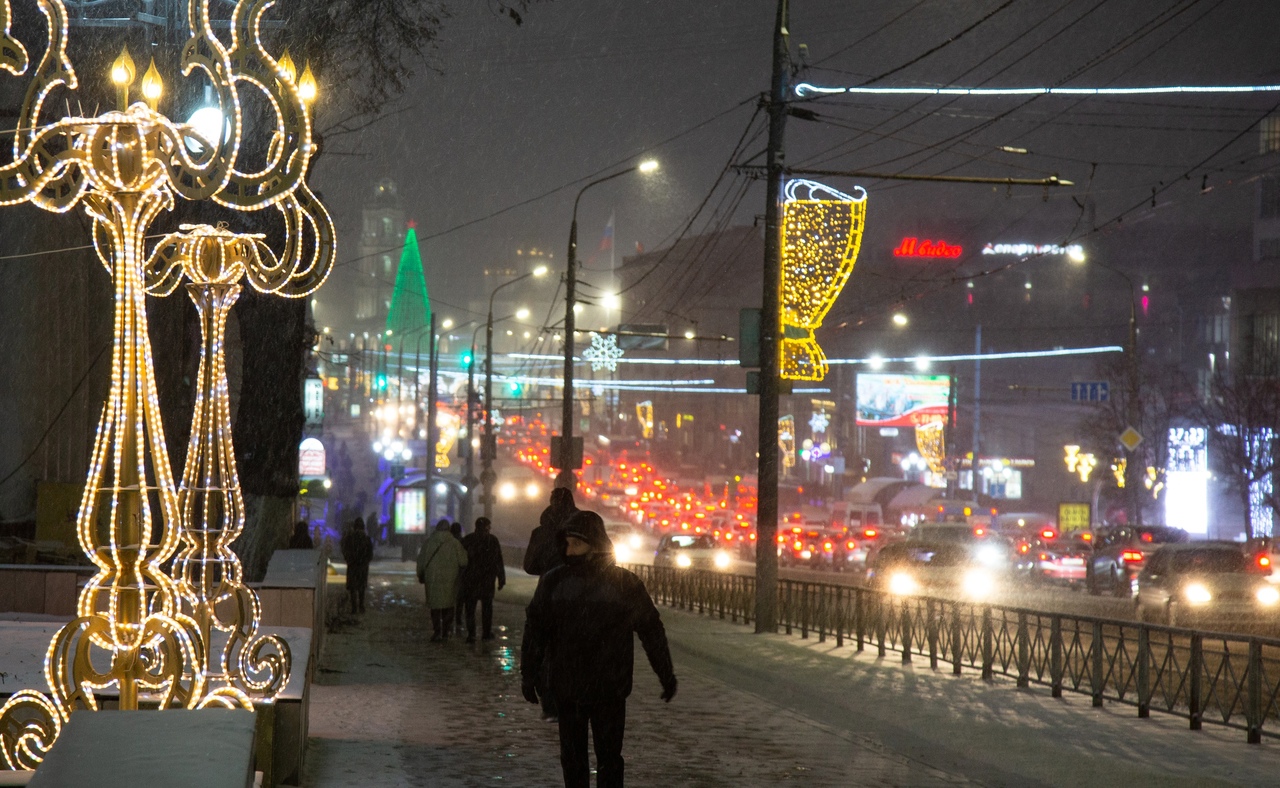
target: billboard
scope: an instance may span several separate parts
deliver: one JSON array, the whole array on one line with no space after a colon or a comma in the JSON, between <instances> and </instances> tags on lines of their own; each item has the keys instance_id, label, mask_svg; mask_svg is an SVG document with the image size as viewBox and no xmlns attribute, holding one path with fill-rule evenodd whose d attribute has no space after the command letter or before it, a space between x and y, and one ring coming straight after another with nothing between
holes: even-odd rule
<instances>
[{"instance_id":1,"label":"billboard","mask_svg":"<svg viewBox=\"0 0 1280 788\"><path fill-rule=\"evenodd\" d=\"M858 373L856 385L856 422L858 426L884 427L914 427L947 421L950 393L950 377L945 375L898 374L890 373Z\"/></svg>"},{"instance_id":2,"label":"billboard","mask_svg":"<svg viewBox=\"0 0 1280 788\"><path fill-rule=\"evenodd\" d=\"M396 534L425 534L427 518L426 511L426 489L402 487L395 490L395 513L394 528Z\"/></svg>"}]
</instances>

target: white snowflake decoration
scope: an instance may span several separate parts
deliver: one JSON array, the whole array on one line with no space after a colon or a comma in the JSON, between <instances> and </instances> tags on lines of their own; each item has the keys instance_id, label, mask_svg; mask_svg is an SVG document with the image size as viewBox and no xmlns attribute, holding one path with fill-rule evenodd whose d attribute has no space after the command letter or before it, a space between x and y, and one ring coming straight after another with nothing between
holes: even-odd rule
<instances>
[{"instance_id":1,"label":"white snowflake decoration","mask_svg":"<svg viewBox=\"0 0 1280 788\"><path fill-rule=\"evenodd\" d=\"M616 336L611 334L605 335L591 332L591 347L583 352L583 358L590 362L593 371L616 371L619 359L623 357L624 353L617 345Z\"/></svg>"},{"instance_id":2,"label":"white snowflake decoration","mask_svg":"<svg viewBox=\"0 0 1280 788\"><path fill-rule=\"evenodd\" d=\"M827 413L823 412L814 412L809 422L814 434L825 434L831 420Z\"/></svg>"}]
</instances>

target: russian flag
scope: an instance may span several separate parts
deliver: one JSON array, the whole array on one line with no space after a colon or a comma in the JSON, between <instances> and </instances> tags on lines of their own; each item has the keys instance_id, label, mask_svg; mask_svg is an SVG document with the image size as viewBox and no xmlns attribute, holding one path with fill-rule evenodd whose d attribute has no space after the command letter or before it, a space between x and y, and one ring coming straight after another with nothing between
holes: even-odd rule
<instances>
[{"instance_id":1,"label":"russian flag","mask_svg":"<svg viewBox=\"0 0 1280 788\"><path fill-rule=\"evenodd\" d=\"M598 250L600 252L612 252L614 244L615 216L612 212L610 218L604 229Z\"/></svg>"}]
</instances>

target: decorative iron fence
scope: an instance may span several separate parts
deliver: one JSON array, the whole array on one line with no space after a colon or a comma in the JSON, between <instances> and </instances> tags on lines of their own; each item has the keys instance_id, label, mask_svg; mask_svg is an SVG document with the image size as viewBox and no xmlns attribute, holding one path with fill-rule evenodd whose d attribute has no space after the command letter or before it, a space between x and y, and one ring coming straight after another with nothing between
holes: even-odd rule
<instances>
[{"instance_id":1,"label":"decorative iron fence","mask_svg":"<svg viewBox=\"0 0 1280 788\"><path fill-rule=\"evenodd\" d=\"M979 670L984 681L999 675L1015 678L1018 687L1049 686L1053 698L1067 692L1090 695L1095 708L1109 700L1137 707L1139 717L1148 717L1152 710L1185 718L1193 731L1207 723L1245 730L1249 743L1260 743L1262 736L1280 737L1280 639L1196 630L1137 622L912 596L902 597L867 588L780 579L778 592L779 628L802 637L834 638L838 647L850 640L858 651L874 648L882 658L895 651L906 665L918 657L928 658L932 670L948 664L957 676L965 669ZM756 590L755 577L696 570L630 566L644 581L655 602L749 625L754 617Z\"/></svg>"}]
</instances>

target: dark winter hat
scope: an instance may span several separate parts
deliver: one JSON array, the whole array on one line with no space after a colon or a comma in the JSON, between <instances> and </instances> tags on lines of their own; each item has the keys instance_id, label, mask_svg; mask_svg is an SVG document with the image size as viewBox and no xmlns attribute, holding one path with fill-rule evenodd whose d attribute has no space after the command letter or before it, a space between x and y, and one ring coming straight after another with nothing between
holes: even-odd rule
<instances>
[{"instance_id":1,"label":"dark winter hat","mask_svg":"<svg viewBox=\"0 0 1280 788\"><path fill-rule=\"evenodd\" d=\"M597 513L587 510L577 510L568 520L562 532L563 538L575 537L587 542L595 552L606 552L612 549L612 545L607 535L602 518Z\"/></svg>"}]
</instances>

